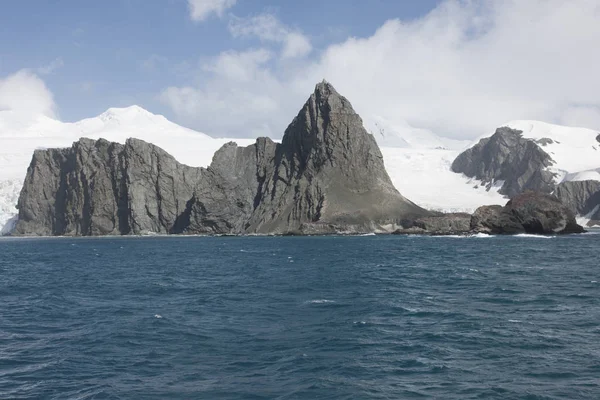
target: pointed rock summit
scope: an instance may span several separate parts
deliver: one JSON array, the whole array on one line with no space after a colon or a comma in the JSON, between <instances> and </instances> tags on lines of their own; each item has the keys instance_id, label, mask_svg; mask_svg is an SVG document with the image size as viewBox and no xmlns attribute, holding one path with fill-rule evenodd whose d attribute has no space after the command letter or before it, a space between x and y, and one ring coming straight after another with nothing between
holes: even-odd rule
<instances>
[{"instance_id":1,"label":"pointed rock summit","mask_svg":"<svg viewBox=\"0 0 600 400\"><path fill-rule=\"evenodd\" d=\"M281 145L267 138L259 138L254 145L242 148L231 142L216 152L209 168L193 168L182 165L161 149L139 140L130 140L123 146L100 140L95 142L83 138L69 149L54 149L35 151L19 201L19 219L14 233L25 235L84 235L158 233L243 234L248 233L279 234L295 234L391 232L399 228L403 220L432 215L405 198L395 189L384 167L383 158L374 138L364 129L362 120L345 97L341 96L328 82L324 81L316 85L315 90L286 130Z\"/></svg>"},{"instance_id":2,"label":"pointed rock summit","mask_svg":"<svg viewBox=\"0 0 600 400\"><path fill-rule=\"evenodd\" d=\"M382 155L373 136L366 131L360 117L353 109L349 101L338 93L332 85L325 81L316 86L315 90L286 130L281 144L275 148L274 161L274 172L265 183L259 196L263 199L252 222L252 226L259 232L276 231L325 232L342 230L361 231L391 230L403 218L423 215L427 212L401 196L394 187L385 169Z\"/></svg>"}]
</instances>

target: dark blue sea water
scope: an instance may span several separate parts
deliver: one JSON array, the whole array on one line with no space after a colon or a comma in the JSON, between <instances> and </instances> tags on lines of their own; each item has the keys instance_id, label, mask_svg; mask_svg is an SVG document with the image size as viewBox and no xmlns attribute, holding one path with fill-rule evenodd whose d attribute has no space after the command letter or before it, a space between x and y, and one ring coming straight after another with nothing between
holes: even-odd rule
<instances>
[{"instance_id":1,"label":"dark blue sea water","mask_svg":"<svg viewBox=\"0 0 600 400\"><path fill-rule=\"evenodd\" d=\"M600 234L557 238L502 237L478 238L379 237L289 237L203 238L199 237L0 240L0 399L600 399Z\"/></svg>"}]
</instances>

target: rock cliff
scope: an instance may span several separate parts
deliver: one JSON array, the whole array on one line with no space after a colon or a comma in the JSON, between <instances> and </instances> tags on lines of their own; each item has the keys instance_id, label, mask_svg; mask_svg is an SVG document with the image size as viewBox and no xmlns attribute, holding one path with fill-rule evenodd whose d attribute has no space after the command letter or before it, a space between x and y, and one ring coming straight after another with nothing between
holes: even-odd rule
<instances>
[{"instance_id":1,"label":"rock cliff","mask_svg":"<svg viewBox=\"0 0 600 400\"><path fill-rule=\"evenodd\" d=\"M554 190L554 174L546 169L554 164L551 158L535 141L521 137L523 132L506 127L497 129L491 137L482 139L478 144L460 154L454 161L451 167L452 171L480 180L489 187L496 182L503 182L499 192L509 197L514 196L528 190L550 193Z\"/></svg>"},{"instance_id":2,"label":"rock cliff","mask_svg":"<svg viewBox=\"0 0 600 400\"><path fill-rule=\"evenodd\" d=\"M563 182L558 185L554 193L561 201L575 213L583 216L587 216L590 220L587 226L593 226L600 225L600 181L586 180L584 181L575 181Z\"/></svg>"},{"instance_id":3,"label":"rock cliff","mask_svg":"<svg viewBox=\"0 0 600 400\"><path fill-rule=\"evenodd\" d=\"M18 203L19 217L14 233L18 235L92 235L162 233L198 233L221 234L260 233L266 234L394 231L403 220L433 215L405 198L395 189L385 169L382 156L374 139L364 128L361 120L347 99L337 93L329 83L324 81L317 85L314 92L286 130L281 145L266 138L259 138L254 145L241 148L231 142L216 152L209 168L192 168L179 163L159 147L131 138L123 145L100 140L81 139L70 148L35 151Z\"/></svg>"},{"instance_id":4,"label":"rock cliff","mask_svg":"<svg viewBox=\"0 0 600 400\"><path fill-rule=\"evenodd\" d=\"M62 149L36 150L32 159L18 203L19 216L14 235L106 235L155 232L168 233L172 231L177 217L183 212L201 174L201 170L183 165L158 147L136 139L130 139L123 145L102 140L81 139L70 148Z\"/></svg>"},{"instance_id":5,"label":"rock cliff","mask_svg":"<svg viewBox=\"0 0 600 400\"><path fill-rule=\"evenodd\" d=\"M585 230L577 224L574 213L555 196L539 192L528 191L512 198L504 207L498 206L488 206L480 207L473 215L471 221L471 231L476 233L507 234L525 233L536 234L559 234L580 233Z\"/></svg>"}]
</instances>

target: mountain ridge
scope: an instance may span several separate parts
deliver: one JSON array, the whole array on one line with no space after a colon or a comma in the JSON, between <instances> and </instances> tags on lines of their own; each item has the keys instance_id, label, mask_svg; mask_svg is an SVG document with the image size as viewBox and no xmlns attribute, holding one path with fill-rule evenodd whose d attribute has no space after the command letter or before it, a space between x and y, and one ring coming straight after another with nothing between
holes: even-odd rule
<instances>
[{"instance_id":1,"label":"mountain ridge","mask_svg":"<svg viewBox=\"0 0 600 400\"><path fill-rule=\"evenodd\" d=\"M391 232L397 229L403 219L434 215L403 197L393 185L384 167L383 158L374 138L366 132L361 119L354 111L349 101L338 93L328 82L324 81L316 85L314 91L287 129L280 145L267 138L260 138L247 148L228 143L216 152L209 168L195 168L182 164L158 146L136 139L128 139L124 145L104 140L81 139L66 149L37 150L30 165L18 203L19 217L14 231L15 235L91 235L159 233L260 234L370 232Z\"/></svg>"},{"instance_id":2,"label":"mountain ridge","mask_svg":"<svg viewBox=\"0 0 600 400\"><path fill-rule=\"evenodd\" d=\"M7 232L17 213L15 206L33 151L38 148L69 147L82 136L97 139L102 137L123 144L129 136L158 144L183 163L195 167L208 167L215 153L223 144L232 141L244 146L254 143L254 139L241 139L213 138L177 125L161 116L156 116L179 128L178 140L172 140L171 130L158 123L149 129L143 126L120 123L120 129L105 131L96 129L92 132L79 129L73 130L74 123L65 123L43 116L32 117L9 111L0 111L0 231ZM459 154L459 150L436 148L438 142L427 139L424 148L406 147L381 147L386 169L395 187L408 198L429 209L447 212L472 212L480 206L488 204L505 204L506 198L498 192L499 186L488 187L480 181L451 171L450 166ZM513 121L503 125L525 126L535 131L562 129L565 135L587 132L585 136L593 139L595 130L565 127L534 121ZM565 172L565 181L600 180L600 163L594 165L591 159L592 170ZM108 109L103 114L115 114L114 110L126 110L130 107ZM146 113L153 114L136 105L141 114ZM373 132L379 143L383 143L377 133ZM92 120L97 117L87 118L79 122ZM546 135L536 133L540 138ZM560 144L566 144L559 138Z\"/></svg>"}]
</instances>

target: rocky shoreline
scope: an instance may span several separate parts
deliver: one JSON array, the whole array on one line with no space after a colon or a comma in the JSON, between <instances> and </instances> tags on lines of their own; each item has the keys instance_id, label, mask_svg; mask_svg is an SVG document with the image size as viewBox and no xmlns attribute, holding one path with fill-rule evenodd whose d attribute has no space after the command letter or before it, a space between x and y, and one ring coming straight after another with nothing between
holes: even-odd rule
<instances>
[{"instance_id":1,"label":"rocky shoreline","mask_svg":"<svg viewBox=\"0 0 600 400\"><path fill-rule=\"evenodd\" d=\"M455 213L416 219L406 228L397 230L393 234L450 235L465 235L484 234L503 235L526 234L549 235L581 233L585 232L584 228L577 224L574 212L555 196L539 192L528 191L512 198L505 206L495 205L479 207L473 214Z\"/></svg>"}]
</instances>

